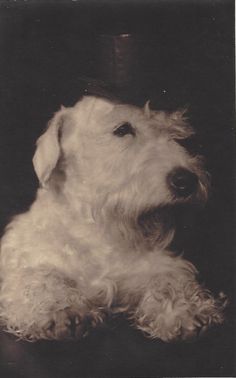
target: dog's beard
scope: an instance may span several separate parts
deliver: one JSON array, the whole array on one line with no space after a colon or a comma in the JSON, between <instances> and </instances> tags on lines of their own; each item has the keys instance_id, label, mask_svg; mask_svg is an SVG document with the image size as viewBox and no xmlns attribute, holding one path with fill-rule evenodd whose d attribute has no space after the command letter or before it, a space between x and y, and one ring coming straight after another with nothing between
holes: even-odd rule
<instances>
[{"instance_id":1,"label":"dog's beard","mask_svg":"<svg viewBox=\"0 0 236 378\"><path fill-rule=\"evenodd\" d=\"M148 240L151 245L160 245L165 248L175 244L173 243L176 232L181 234L182 228L188 228L190 223L192 223L207 201L209 185L209 177L202 171L199 172L199 189L191 196L185 198L173 197L171 201L165 204L161 204L148 209L144 209L138 216L137 221L138 226L145 240Z\"/></svg>"},{"instance_id":2,"label":"dog's beard","mask_svg":"<svg viewBox=\"0 0 236 378\"><path fill-rule=\"evenodd\" d=\"M123 243L128 244L138 250L143 249L151 249L157 245L162 249L166 248L171 242L174 236L175 228L175 220L171 206L160 206L140 212L127 213L122 206L117 205L116 207L109 211L109 216L106 214L104 223L105 229L112 236L113 240L116 239L116 234L120 243L125 242ZM107 223L107 219L109 219L109 223Z\"/></svg>"},{"instance_id":3,"label":"dog's beard","mask_svg":"<svg viewBox=\"0 0 236 378\"><path fill-rule=\"evenodd\" d=\"M99 224L103 224L104 228L104 233L112 235L112 240L117 239L118 242L127 244L138 249L152 249L157 247L164 249L168 247L172 244L176 231L179 232L181 226L185 227L185 220L195 216L196 212L200 209L206 200L206 196L207 190L197 192L194 196L186 198L172 198L171 201L164 204L158 204L144 208L140 202L137 207L133 201L131 209L126 196L121 192L110 194L102 201L97 201L103 205L96 208L94 213L95 218L99 217Z\"/></svg>"},{"instance_id":4,"label":"dog's beard","mask_svg":"<svg viewBox=\"0 0 236 378\"><path fill-rule=\"evenodd\" d=\"M161 205L152 208L141 212L137 219L137 230L147 242L151 248L155 246L159 246L162 248L168 248L175 250L175 235L178 237L184 235L183 230L191 229L192 226L196 221L201 210L199 203L189 203L177 203ZM184 240L181 241L184 245Z\"/></svg>"},{"instance_id":5,"label":"dog's beard","mask_svg":"<svg viewBox=\"0 0 236 378\"><path fill-rule=\"evenodd\" d=\"M174 236L175 224L173 215L170 206L166 205L167 206L161 206L155 207L151 209L145 210L138 216L137 221L137 227L143 238L151 245L157 244L163 247L167 247L170 243Z\"/></svg>"}]
</instances>

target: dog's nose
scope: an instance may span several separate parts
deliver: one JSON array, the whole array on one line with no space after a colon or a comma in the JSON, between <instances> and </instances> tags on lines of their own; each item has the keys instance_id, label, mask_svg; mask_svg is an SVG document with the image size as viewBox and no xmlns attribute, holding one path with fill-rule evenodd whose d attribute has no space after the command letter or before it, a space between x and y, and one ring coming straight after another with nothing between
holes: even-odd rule
<instances>
[{"instance_id":1,"label":"dog's nose","mask_svg":"<svg viewBox=\"0 0 236 378\"><path fill-rule=\"evenodd\" d=\"M198 179L197 175L190 171L184 168L180 167L176 168L170 172L167 178L168 184L170 188L175 195L179 197L187 197L190 195L194 194L197 189L198 183Z\"/></svg>"}]
</instances>

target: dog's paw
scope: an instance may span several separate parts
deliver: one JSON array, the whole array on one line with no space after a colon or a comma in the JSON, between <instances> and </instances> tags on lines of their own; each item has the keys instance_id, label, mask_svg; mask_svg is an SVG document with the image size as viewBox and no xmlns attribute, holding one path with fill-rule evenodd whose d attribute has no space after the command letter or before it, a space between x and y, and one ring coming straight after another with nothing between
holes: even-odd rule
<instances>
[{"instance_id":1,"label":"dog's paw","mask_svg":"<svg viewBox=\"0 0 236 378\"><path fill-rule=\"evenodd\" d=\"M46 338L51 339L64 339L81 338L86 331L86 326L85 315L77 310L77 311L73 309L68 307L68 308L61 310L57 311L51 315L51 318L43 328L42 332Z\"/></svg>"},{"instance_id":2,"label":"dog's paw","mask_svg":"<svg viewBox=\"0 0 236 378\"><path fill-rule=\"evenodd\" d=\"M94 312L87 312L80 310L75 309L68 307L68 308L55 312L51 317L50 321L43 327L43 333L42 337L49 339L63 340L64 339L79 339L86 336L90 328L96 327L98 324L103 322L104 316L102 313Z\"/></svg>"},{"instance_id":3,"label":"dog's paw","mask_svg":"<svg viewBox=\"0 0 236 378\"><path fill-rule=\"evenodd\" d=\"M193 338L197 336L201 336L207 329L215 325L219 325L223 323L224 319L225 308L228 304L228 300L225 294L221 293L216 298L207 290L202 289L197 292L193 293L193 296L189 298L189 306L186 312L181 314L182 316L180 317L181 321L180 333L179 338L183 340L188 340Z\"/></svg>"},{"instance_id":4,"label":"dog's paw","mask_svg":"<svg viewBox=\"0 0 236 378\"><path fill-rule=\"evenodd\" d=\"M166 342L181 340L190 340L202 334L211 326L223 323L224 317L224 310L227 304L227 299L224 294L221 293L218 298L214 298L208 290L199 290L188 296L175 296L174 299L170 295L167 299L164 295L158 302L156 297L148 296L142 302L135 314L135 320L136 326L151 338L159 338Z\"/></svg>"}]
</instances>

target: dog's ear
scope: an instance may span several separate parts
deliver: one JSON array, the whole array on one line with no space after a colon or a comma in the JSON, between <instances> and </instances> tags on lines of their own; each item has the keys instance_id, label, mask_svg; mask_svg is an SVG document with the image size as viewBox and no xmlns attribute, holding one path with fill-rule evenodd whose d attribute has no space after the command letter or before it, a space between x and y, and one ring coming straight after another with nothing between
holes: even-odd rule
<instances>
[{"instance_id":1,"label":"dog's ear","mask_svg":"<svg viewBox=\"0 0 236 378\"><path fill-rule=\"evenodd\" d=\"M56 166L61 152L59 137L64 123L65 115L64 117L65 109L63 108L58 112L57 112L50 122L47 129L45 133L40 136L36 143L37 147L33 159L33 163L35 171L40 182L42 186L45 186L50 177L53 170Z\"/></svg>"}]
</instances>

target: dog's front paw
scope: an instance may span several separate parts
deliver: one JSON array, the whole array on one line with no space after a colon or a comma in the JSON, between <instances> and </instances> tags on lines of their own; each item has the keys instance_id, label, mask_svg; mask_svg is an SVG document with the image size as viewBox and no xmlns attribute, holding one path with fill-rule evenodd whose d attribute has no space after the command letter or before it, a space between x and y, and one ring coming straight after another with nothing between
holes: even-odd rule
<instances>
[{"instance_id":1,"label":"dog's front paw","mask_svg":"<svg viewBox=\"0 0 236 378\"><path fill-rule=\"evenodd\" d=\"M68 307L68 308L58 311L52 314L51 318L48 322L43 328L42 333L46 335L44 336L49 339L64 339L77 338L82 337L86 330L86 323L84 314L80 313L80 312Z\"/></svg>"},{"instance_id":2,"label":"dog's front paw","mask_svg":"<svg viewBox=\"0 0 236 378\"><path fill-rule=\"evenodd\" d=\"M224 310L228 303L227 297L221 292L217 298L213 297L211 293L207 290L203 290L193 294L197 297L189 301L190 307L185 316L183 316L181 327L181 333L180 335L181 339L185 340L193 338L193 337L202 335L207 329L215 325L223 324L224 318Z\"/></svg>"},{"instance_id":3,"label":"dog's front paw","mask_svg":"<svg viewBox=\"0 0 236 378\"><path fill-rule=\"evenodd\" d=\"M62 310L57 311L53 313L50 320L43 328L41 336L43 338L60 340L65 339L78 339L84 337L88 334L89 329L94 327L103 322L104 316L102 313L93 311L87 312L69 307Z\"/></svg>"},{"instance_id":4,"label":"dog's front paw","mask_svg":"<svg viewBox=\"0 0 236 378\"><path fill-rule=\"evenodd\" d=\"M221 324L224 319L224 312L227 302L225 295L221 293L218 298L214 298L209 291L205 290L195 282L188 287L186 286L184 291L178 291L175 287L167 286L165 290L155 295L151 294L146 295L140 303L134 315L135 322L137 327L146 333L149 337L162 339L164 341L187 340L195 337L201 334L211 326L217 324Z\"/></svg>"}]
</instances>

